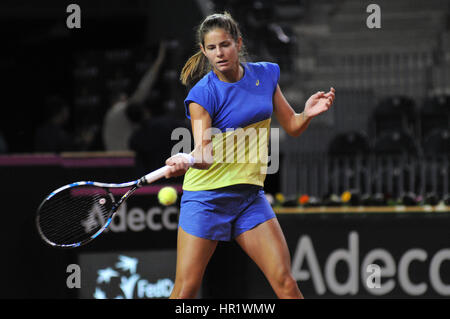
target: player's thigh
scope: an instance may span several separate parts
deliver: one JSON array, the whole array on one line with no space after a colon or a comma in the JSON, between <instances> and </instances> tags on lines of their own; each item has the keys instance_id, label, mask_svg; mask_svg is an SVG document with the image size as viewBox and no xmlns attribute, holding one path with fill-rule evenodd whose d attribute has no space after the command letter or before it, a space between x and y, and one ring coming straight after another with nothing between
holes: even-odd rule
<instances>
[{"instance_id":1,"label":"player's thigh","mask_svg":"<svg viewBox=\"0 0 450 319\"><path fill-rule=\"evenodd\" d=\"M209 261L217 246L218 241L201 238L194 236L186 232L180 227L178 228L177 249L177 256L176 275L178 279L185 280L188 278L195 281L197 280L201 280L205 269Z\"/></svg>"},{"instance_id":2,"label":"player's thigh","mask_svg":"<svg viewBox=\"0 0 450 319\"><path fill-rule=\"evenodd\" d=\"M243 233L236 237L236 241L249 256L260 268L267 276L278 274L281 272L290 272L290 255L286 241L280 226L276 218L272 218L250 230Z\"/></svg>"}]
</instances>

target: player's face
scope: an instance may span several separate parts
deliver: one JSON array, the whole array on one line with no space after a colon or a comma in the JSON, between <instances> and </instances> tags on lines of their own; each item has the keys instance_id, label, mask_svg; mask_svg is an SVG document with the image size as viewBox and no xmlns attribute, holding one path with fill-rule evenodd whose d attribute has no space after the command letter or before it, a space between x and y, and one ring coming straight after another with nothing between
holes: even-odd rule
<instances>
[{"instance_id":1,"label":"player's face","mask_svg":"<svg viewBox=\"0 0 450 319\"><path fill-rule=\"evenodd\" d=\"M204 37L204 43L202 50L212 66L218 71L222 73L227 73L230 71L238 70L239 66L239 51L242 44L242 40L240 37L236 42L226 30L219 28L209 31Z\"/></svg>"}]
</instances>

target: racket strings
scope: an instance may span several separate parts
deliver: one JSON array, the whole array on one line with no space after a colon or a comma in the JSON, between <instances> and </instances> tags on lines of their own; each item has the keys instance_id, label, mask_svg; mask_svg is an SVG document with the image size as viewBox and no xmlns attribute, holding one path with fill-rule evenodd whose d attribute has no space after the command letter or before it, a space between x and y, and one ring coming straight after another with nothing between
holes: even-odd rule
<instances>
[{"instance_id":1,"label":"racket strings","mask_svg":"<svg viewBox=\"0 0 450 319\"><path fill-rule=\"evenodd\" d=\"M41 230L48 239L53 242L63 244L68 244L82 241L88 238L102 227L106 220L108 213L108 211L97 210L89 209L84 202L78 201L75 205L73 202L69 204L74 209L73 213L63 207L59 207L56 205L52 205L53 207L47 209L45 213L41 215L40 221L41 225ZM103 199L98 197L92 197L88 202ZM65 202L61 200L58 204L60 205ZM92 216L93 212L97 218ZM79 211L75 213L76 209Z\"/></svg>"},{"instance_id":2,"label":"racket strings","mask_svg":"<svg viewBox=\"0 0 450 319\"><path fill-rule=\"evenodd\" d=\"M52 243L58 245L67 245L79 243L89 239L104 226L111 214L114 204L114 199L111 194L101 187L89 186L78 186L63 190L44 202L40 208L38 214L40 231L46 239Z\"/></svg>"}]
</instances>

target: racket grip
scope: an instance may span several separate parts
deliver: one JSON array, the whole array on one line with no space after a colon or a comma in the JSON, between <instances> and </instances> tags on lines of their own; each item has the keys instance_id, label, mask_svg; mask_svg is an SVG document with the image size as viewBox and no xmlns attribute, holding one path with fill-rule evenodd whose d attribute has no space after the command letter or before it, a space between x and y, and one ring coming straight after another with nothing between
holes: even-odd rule
<instances>
[{"instance_id":1,"label":"racket grip","mask_svg":"<svg viewBox=\"0 0 450 319\"><path fill-rule=\"evenodd\" d=\"M144 185L152 183L155 181L160 179L165 176L166 173L169 168L170 167L166 165L166 166L160 168L144 176L139 180L139 184L142 185Z\"/></svg>"},{"instance_id":2,"label":"racket grip","mask_svg":"<svg viewBox=\"0 0 450 319\"><path fill-rule=\"evenodd\" d=\"M165 176L167 171L169 168L168 164L165 166L160 168L142 177L139 181L139 185L144 185L152 183L157 180ZM194 158L192 155L183 153L176 154L182 156L188 161L188 164L191 168L194 164Z\"/></svg>"}]
</instances>

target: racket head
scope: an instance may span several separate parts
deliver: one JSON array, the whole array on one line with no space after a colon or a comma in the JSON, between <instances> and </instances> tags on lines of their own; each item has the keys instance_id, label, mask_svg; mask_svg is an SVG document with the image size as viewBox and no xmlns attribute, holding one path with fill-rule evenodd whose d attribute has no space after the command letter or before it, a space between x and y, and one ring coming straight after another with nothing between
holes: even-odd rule
<instances>
[{"instance_id":1,"label":"racket head","mask_svg":"<svg viewBox=\"0 0 450 319\"><path fill-rule=\"evenodd\" d=\"M38 207L36 218L36 224L39 234L44 241L51 246L63 248L74 248L85 244L91 241L104 231L111 221L114 214L124 199L125 195L117 203L109 188L99 183L91 182L77 182L62 187L49 194Z\"/></svg>"}]
</instances>

